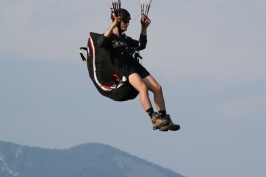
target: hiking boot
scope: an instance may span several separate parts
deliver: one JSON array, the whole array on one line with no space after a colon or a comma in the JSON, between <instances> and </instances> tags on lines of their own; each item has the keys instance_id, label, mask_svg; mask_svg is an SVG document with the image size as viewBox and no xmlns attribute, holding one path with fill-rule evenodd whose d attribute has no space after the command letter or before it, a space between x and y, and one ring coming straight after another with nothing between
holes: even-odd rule
<instances>
[{"instance_id":1,"label":"hiking boot","mask_svg":"<svg viewBox=\"0 0 266 177\"><path fill-rule=\"evenodd\" d=\"M169 119L161 118L160 115L156 112L152 114L152 118L151 118L153 129L153 130L160 129L162 127L167 125L168 123L169 125Z\"/></svg>"},{"instance_id":2,"label":"hiking boot","mask_svg":"<svg viewBox=\"0 0 266 177\"><path fill-rule=\"evenodd\" d=\"M173 123L170 117L171 116L167 114L166 116L161 119L169 120L168 121L169 123L164 126L160 127L160 131L166 131L171 130L172 131L176 131L180 129L180 125L176 124Z\"/></svg>"}]
</instances>

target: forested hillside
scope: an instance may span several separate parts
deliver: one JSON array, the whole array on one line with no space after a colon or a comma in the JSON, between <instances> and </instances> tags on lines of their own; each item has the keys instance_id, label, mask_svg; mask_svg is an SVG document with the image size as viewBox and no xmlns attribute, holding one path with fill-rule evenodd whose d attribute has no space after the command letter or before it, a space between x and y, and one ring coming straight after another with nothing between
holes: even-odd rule
<instances>
[{"instance_id":1,"label":"forested hillside","mask_svg":"<svg viewBox=\"0 0 266 177\"><path fill-rule=\"evenodd\" d=\"M181 175L170 170L166 169L142 159L119 150L110 146L101 144L94 143L84 144L63 150L50 149L46 149L34 147L22 146L15 144L0 141L0 177L12 177L16 176L21 177L182 177Z\"/></svg>"}]
</instances>

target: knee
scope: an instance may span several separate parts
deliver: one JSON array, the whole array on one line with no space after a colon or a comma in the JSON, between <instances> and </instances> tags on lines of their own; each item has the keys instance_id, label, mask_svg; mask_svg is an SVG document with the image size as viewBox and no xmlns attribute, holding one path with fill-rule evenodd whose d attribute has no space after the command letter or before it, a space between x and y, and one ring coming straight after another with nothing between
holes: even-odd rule
<instances>
[{"instance_id":1,"label":"knee","mask_svg":"<svg viewBox=\"0 0 266 177\"><path fill-rule=\"evenodd\" d=\"M144 82L140 84L139 91L141 93L148 93L148 87Z\"/></svg>"},{"instance_id":2,"label":"knee","mask_svg":"<svg viewBox=\"0 0 266 177\"><path fill-rule=\"evenodd\" d=\"M158 85L155 85L155 92L160 93L162 93L162 86L160 84L156 84Z\"/></svg>"},{"instance_id":3,"label":"knee","mask_svg":"<svg viewBox=\"0 0 266 177\"><path fill-rule=\"evenodd\" d=\"M144 83L142 83L140 87L141 88L140 92L148 92L148 86Z\"/></svg>"}]
</instances>

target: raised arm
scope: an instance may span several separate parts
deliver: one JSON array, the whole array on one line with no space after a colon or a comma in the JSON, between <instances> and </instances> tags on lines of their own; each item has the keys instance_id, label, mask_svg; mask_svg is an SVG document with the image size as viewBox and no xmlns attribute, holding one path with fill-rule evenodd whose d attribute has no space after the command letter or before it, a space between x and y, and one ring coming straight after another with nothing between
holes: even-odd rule
<instances>
[{"instance_id":1,"label":"raised arm","mask_svg":"<svg viewBox=\"0 0 266 177\"><path fill-rule=\"evenodd\" d=\"M144 15L144 18L141 18L140 23L141 21L141 35L146 36L147 36L147 29L151 22L151 20L147 17L149 16Z\"/></svg>"},{"instance_id":2,"label":"raised arm","mask_svg":"<svg viewBox=\"0 0 266 177\"><path fill-rule=\"evenodd\" d=\"M117 25L119 21L120 20L116 17L115 13L112 13L113 17L114 17L114 21L113 22L106 32L98 38L97 43L99 47L105 47L108 43L110 39L109 36L110 38L110 36L113 32L113 30Z\"/></svg>"}]
</instances>

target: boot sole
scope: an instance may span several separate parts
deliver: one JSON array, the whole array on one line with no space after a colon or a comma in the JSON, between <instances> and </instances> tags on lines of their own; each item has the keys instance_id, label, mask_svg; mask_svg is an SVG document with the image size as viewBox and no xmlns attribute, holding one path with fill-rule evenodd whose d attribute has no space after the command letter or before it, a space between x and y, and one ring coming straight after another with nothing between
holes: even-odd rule
<instances>
[{"instance_id":1,"label":"boot sole","mask_svg":"<svg viewBox=\"0 0 266 177\"><path fill-rule=\"evenodd\" d=\"M176 131L180 129L180 125L176 124L172 125L170 125L163 127L160 128L160 131L166 131L171 130L172 131Z\"/></svg>"}]
</instances>

